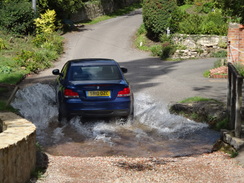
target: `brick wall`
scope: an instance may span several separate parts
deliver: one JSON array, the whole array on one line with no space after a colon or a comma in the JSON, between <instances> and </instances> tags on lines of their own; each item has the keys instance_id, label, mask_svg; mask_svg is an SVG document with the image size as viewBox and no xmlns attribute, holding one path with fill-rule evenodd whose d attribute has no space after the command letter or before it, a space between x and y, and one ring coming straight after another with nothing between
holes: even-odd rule
<instances>
[{"instance_id":1,"label":"brick wall","mask_svg":"<svg viewBox=\"0 0 244 183\"><path fill-rule=\"evenodd\" d=\"M229 25L228 36L228 44L229 42L228 52L227 59L228 57L228 62L235 62L239 61L244 63L244 26L239 24L233 23Z\"/></svg>"},{"instance_id":2,"label":"brick wall","mask_svg":"<svg viewBox=\"0 0 244 183\"><path fill-rule=\"evenodd\" d=\"M0 134L0 183L22 183L26 182L30 179L31 171L35 170L36 158L36 129L35 125L28 121L13 113L0 113L0 118L5 127L4 126L5 130Z\"/></svg>"}]
</instances>

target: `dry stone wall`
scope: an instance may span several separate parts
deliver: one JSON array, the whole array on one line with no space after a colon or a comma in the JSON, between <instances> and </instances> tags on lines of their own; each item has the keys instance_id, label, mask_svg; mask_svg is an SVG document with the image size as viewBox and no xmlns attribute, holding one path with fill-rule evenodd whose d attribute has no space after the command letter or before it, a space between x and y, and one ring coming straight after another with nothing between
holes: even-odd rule
<instances>
[{"instance_id":1,"label":"dry stone wall","mask_svg":"<svg viewBox=\"0 0 244 183\"><path fill-rule=\"evenodd\" d=\"M227 45L227 37L225 36L221 36L201 35L191 35L177 34L173 36L173 40L175 44L179 47L178 49L173 56L173 58L179 58L184 59L200 57L210 57L212 53L215 53L219 51L224 50L226 51Z\"/></svg>"},{"instance_id":2,"label":"dry stone wall","mask_svg":"<svg viewBox=\"0 0 244 183\"><path fill-rule=\"evenodd\" d=\"M27 182L30 178L31 172L35 169L36 159L36 129L35 125L28 121L13 113L7 112L5 113L0 113L0 117L2 129L2 133L0 133L0 183L22 183Z\"/></svg>"},{"instance_id":3,"label":"dry stone wall","mask_svg":"<svg viewBox=\"0 0 244 183\"><path fill-rule=\"evenodd\" d=\"M71 16L71 20L76 23L79 22L91 20L99 16L100 16L111 13L121 8L131 5L131 4L140 2L142 0L99 0L95 1L86 3L84 7L79 10L78 13L76 13Z\"/></svg>"}]
</instances>

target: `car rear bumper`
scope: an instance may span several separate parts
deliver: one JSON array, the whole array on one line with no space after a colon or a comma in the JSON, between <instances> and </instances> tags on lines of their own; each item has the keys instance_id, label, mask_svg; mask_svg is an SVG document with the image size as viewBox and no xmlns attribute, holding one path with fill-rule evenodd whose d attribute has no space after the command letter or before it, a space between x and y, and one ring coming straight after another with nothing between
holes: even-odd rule
<instances>
[{"instance_id":1,"label":"car rear bumper","mask_svg":"<svg viewBox=\"0 0 244 183\"><path fill-rule=\"evenodd\" d=\"M133 102L130 97L125 97L127 98L119 98L118 100L110 101L98 101L100 102L85 101L85 102L78 99L70 99L65 101L66 111L71 115L79 115L93 117L125 117L130 115L131 114L132 106Z\"/></svg>"},{"instance_id":2,"label":"car rear bumper","mask_svg":"<svg viewBox=\"0 0 244 183\"><path fill-rule=\"evenodd\" d=\"M81 110L79 111L70 111L70 114L73 115L78 115L90 117L126 117L130 115L130 110Z\"/></svg>"}]
</instances>

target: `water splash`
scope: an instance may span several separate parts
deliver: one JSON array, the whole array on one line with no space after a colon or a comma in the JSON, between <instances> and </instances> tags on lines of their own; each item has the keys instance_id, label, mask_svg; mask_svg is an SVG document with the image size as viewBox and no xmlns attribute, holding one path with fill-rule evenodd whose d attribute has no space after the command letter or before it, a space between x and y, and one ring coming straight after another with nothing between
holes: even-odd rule
<instances>
[{"instance_id":1,"label":"water splash","mask_svg":"<svg viewBox=\"0 0 244 183\"><path fill-rule=\"evenodd\" d=\"M188 119L176 115L170 114L166 105L162 103L153 101L153 98L145 94L139 94L135 95L135 121L130 121L124 124L120 120L104 121L99 120L90 122L83 119L77 116L73 118L66 124L61 127L57 125L52 128L50 127L52 123L58 123L57 118L58 112L55 99L55 91L52 86L44 84L36 84L18 91L14 100L11 104L14 108L19 110L20 114L30 121L31 121L37 126L37 139L43 141L52 141L54 144L59 142L65 138L65 131L73 130L74 132L88 140L101 141L112 146L116 145L114 141L118 141L127 135L133 138L137 141L142 141L153 142L155 137L161 139L176 139L183 138L190 134L193 134L208 127L208 125L203 123L197 123ZM70 140L71 136L66 138Z\"/></svg>"},{"instance_id":2,"label":"water splash","mask_svg":"<svg viewBox=\"0 0 244 183\"><path fill-rule=\"evenodd\" d=\"M43 132L48 126L50 122L52 119L57 117L58 112L55 99L55 91L53 87L49 85L43 84L38 83L38 84L33 85L17 91L14 101L11 104L14 108L18 110L20 114L26 118L28 120L34 123L37 128L37 136L45 135L43 133Z\"/></svg>"},{"instance_id":3,"label":"water splash","mask_svg":"<svg viewBox=\"0 0 244 183\"><path fill-rule=\"evenodd\" d=\"M184 117L175 115L170 113L167 106L164 104L159 102L155 102L150 96L143 94L141 94L136 97L135 103L135 107L136 111L135 115L139 122L146 125L155 130L160 134L171 139L174 138L179 138L183 137L188 134L204 128L208 128L208 125L204 123L197 123Z\"/></svg>"}]
</instances>

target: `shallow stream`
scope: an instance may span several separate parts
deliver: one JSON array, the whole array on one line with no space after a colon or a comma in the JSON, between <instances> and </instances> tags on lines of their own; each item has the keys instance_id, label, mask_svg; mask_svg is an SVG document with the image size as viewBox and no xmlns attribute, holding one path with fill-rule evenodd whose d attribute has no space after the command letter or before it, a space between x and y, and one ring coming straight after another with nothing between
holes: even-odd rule
<instances>
[{"instance_id":1,"label":"shallow stream","mask_svg":"<svg viewBox=\"0 0 244 183\"><path fill-rule=\"evenodd\" d=\"M208 124L195 122L180 116L170 114L167 105L161 102L154 101L151 96L141 93L135 95L135 120L124 123L117 119L85 119L77 116L73 118L67 123L59 123L57 119L58 112L55 97L55 91L52 85L38 83L18 91L14 100L11 104L14 108L18 109L21 115L36 125L37 129L37 141L44 147L45 151L51 154L56 155L78 156L82 157L93 156L109 156L114 155L136 157L152 157L150 156L164 157L187 156L211 152L212 146L220 137L219 133L208 128Z\"/></svg>"}]
</instances>

